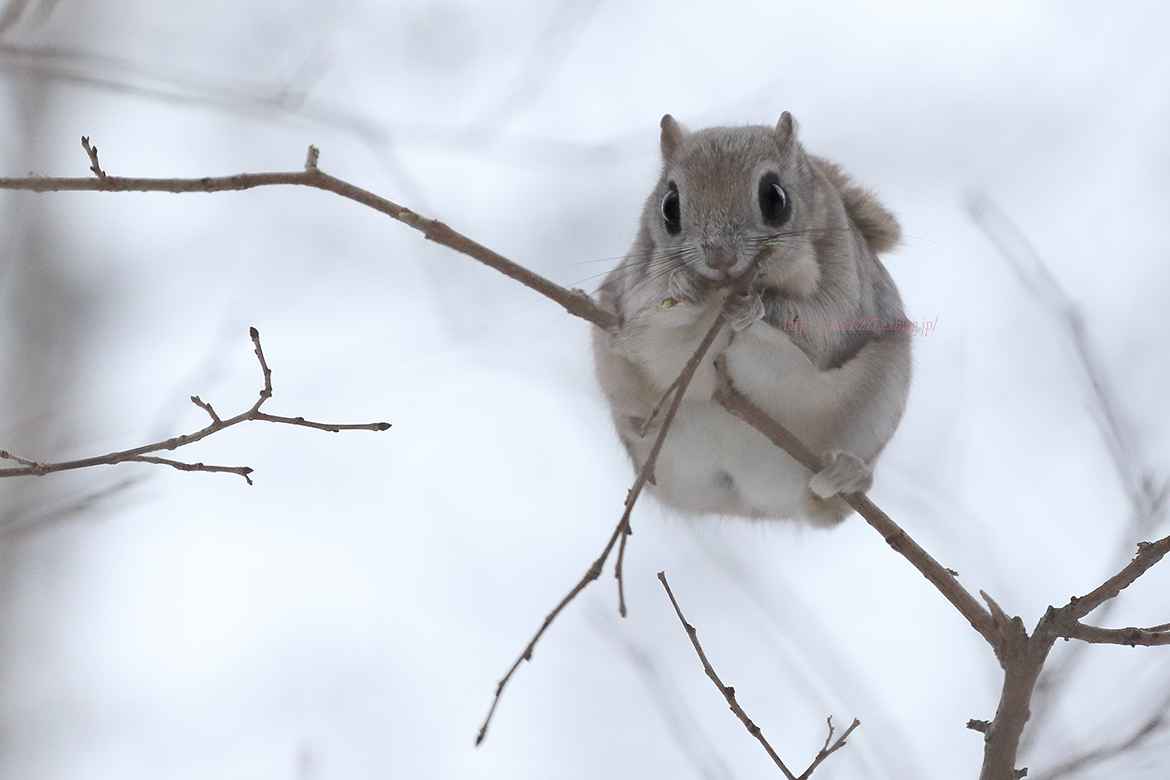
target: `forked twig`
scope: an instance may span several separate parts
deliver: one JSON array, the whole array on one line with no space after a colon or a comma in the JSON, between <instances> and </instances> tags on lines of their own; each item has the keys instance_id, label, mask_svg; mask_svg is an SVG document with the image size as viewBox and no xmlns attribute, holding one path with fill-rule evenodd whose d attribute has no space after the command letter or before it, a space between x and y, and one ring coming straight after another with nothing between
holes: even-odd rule
<instances>
[{"instance_id":1,"label":"forked twig","mask_svg":"<svg viewBox=\"0 0 1170 780\"><path fill-rule=\"evenodd\" d=\"M312 428L332 432L347 430L385 431L391 427L389 423L341 424L323 423L306 420L302 417L286 417L267 414L260 407L273 395L272 373L264 357L258 331L251 327L250 335L262 372L264 384L255 403L247 411L225 420L219 416L210 404L195 396L191 396L191 401L206 412L211 420L209 425L190 434L185 434L135 448L82 459L53 463L40 463L0 450L0 459L16 461L21 466L0 469L0 477L34 476L101 465L111 465L127 462L139 462L170 466L179 470L238 474L251 485L252 467L211 465L200 462L192 463L150 455L162 451L172 451L201 440L215 433L243 422L261 421Z\"/></svg>"},{"instance_id":2,"label":"forked twig","mask_svg":"<svg viewBox=\"0 0 1170 780\"><path fill-rule=\"evenodd\" d=\"M763 735L761 730L751 719L737 701L734 688L724 684L710 663L697 637L697 631L686 619L669 585L664 572L660 571L657 575L663 586L679 619L684 627L693 646L700 659L706 673L724 697L733 713L738 717L748 731L762 746L788 780L797 780L797 776L792 773Z\"/></svg>"},{"instance_id":3,"label":"forked twig","mask_svg":"<svg viewBox=\"0 0 1170 780\"><path fill-rule=\"evenodd\" d=\"M830 745L834 732L831 716L827 717L828 733L824 745L812 762L797 780L808 780L812 773L826 758L846 745L846 740L856 728L860 726L860 720L855 718L843 734L834 742Z\"/></svg>"},{"instance_id":4,"label":"forked twig","mask_svg":"<svg viewBox=\"0 0 1170 780\"><path fill-rule=\"evenodd\" d=\"M708 659L697 637L697 630L686 619L670 587L664 572L659 571L657 575L704 668L706 673L724 697L732 711L744 725L747 730L762 746L788 780L807 780L821 763L829 756L844 746L848 737L861 723L856 718L846 731L831 745L834 732L831 716L828 720L828 735L823 746L807 769L798 777L791 772L763 735L761 730L746 713L738 702L734 688L723 683Z\"/></svg>"},{"instance_id":5,"label":"forked twig","mask_svg":"<svg viewBox=\"0 0 1170 780\"><path fill-rule=\"evenodd\" d=\"M749 285L757 267L773 251L769 246L759 251L744 273L732 284L730 293L702 340L673 383L677 389L646 461L639 470L636 478L625 499L623 514L601 554L581 579L545 618L542 624L521 654L498 683L492 704L476 738L476 746L482 743L504 689L522 662L530 659L535 645L559 613L591 582L597 579L614 546L620 539L621 543L615 569L615 577L618 582L620 614L625 617L627 612L624 600L623 562L626 537L631 534L630 517L637 500L653 472L664 441L688 386L703 359L726 322L726 313L734 303L735 293Z\"/></svg>"}]
</instances>

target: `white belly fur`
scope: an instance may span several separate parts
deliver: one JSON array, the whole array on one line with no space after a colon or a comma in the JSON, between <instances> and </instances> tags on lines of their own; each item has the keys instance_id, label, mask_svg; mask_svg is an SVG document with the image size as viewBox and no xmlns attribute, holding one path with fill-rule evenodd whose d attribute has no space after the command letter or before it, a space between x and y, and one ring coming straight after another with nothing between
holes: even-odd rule
<instances>
[{"instance_id":1,"label":"white belly fur","mask_svg":"<svg viewBox=\"0 0 1170 780\"><path fill-rule=\"evenodd\" d=\"M713 359L723 352L734 386L770 416L779 421L816 452L846 451L872 462L890 436L902 411L899 393L885 393L881 361L890 358L882 340L874 341L841 368L822 371L781 331L760 320L734 335L726 327L697 370L665 441L656 466L654 493L665 503L685 512L788 518L808 515L806 494L810 472L744 422L730 415L712 397L715 386ZM639 407L645 415L679 373L714 320L719 305L702 307L681 305L665 311L648 313L620 339L622 350L647 381ZM644 463L655 440L656 428L643 437L627 437L638 465Z\"/></svg>"}]
</instances>

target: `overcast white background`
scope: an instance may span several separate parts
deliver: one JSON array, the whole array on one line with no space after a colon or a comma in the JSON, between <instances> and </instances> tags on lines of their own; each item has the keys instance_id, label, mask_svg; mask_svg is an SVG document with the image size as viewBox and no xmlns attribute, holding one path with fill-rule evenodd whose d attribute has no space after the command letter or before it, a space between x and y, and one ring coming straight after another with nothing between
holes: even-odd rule
<instances>
[{"instance_id":1,"label":"overcast white background","mask_svg":"<svg viewBox=\"0 0 1170 780\"><path fill-rule=\"evenodd\" d=\"M269 412L340 422L391 421L390 432L331 434L255 423L211 437L188 457L257 469L253 479L127 466L0 484L5 524L4 549L0 771L5 777L338 780L345 778L746 778L778 775L706 678L654 575L663 568L715 666L791 767L804 768L824 739L824 718L863 724L817 778L975 778L983 740L964 723L993 716L1001 675L988 647L941 597L856 516L832 532L718 519L683 520L644 498L635 512L625 571L630 617L620 620L610 570L561 616L507 690L484 746L472 746L497 682L549 610L591 564L617 521L632 474L591 373L588 326L511 281L368 209L319 191L267 189L218 195L4 193L0 229L0 446L46 461L106 452L200 427L206 417L186 399L196 393L226 415L250 406L261 383L246 331L258 327L276 380ZM87 175L79 136L90 135L111 175L198 176L300 168L312 142L323 169L440 220L559 283L593 290L633 240L640 206L657 175L657 122L666 111L690 126L773 122L792 110L807 150L835 159L897 212L907 238L886 260L913 319L937 318L937 331L915 341L916 376L905 420L878 467L873 499L973 590L984 589L1031 627L1046 607L1093 588L1112 570L1131 511L1064 332L965 213L963 197L983 192L1020 226L1081 312L1146 461L1163 481L1170 470L1167 210L1170 204L1170 11L1163 3L1007 2L470 2L41 0L0 25L0 158L3 174ZM1084 750L1125 739L1168 698L1170 650L1093 647L1025 761L1034 774ZM1110 625L1165 623L1170 569L1165 563L1126 593ZM1164 778L1170 730L1161 729L1137 749L1080 777Z\"/></svg>"}]
</instances>

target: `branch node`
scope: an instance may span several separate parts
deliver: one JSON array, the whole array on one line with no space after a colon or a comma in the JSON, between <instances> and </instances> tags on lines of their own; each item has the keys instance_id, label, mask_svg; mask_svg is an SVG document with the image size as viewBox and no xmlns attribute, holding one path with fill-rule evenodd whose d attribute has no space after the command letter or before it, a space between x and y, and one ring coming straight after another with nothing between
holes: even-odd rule
<instances>
[{"instance_id":1,"label":"branch node","mask_svg":"<svg viewBox=\"0 0 1170 780\"><path fill-rule=\"evenodd\" d=\"M309 145L304 167L306 172L309 172L318 170L319 149L313 145Z\"/></svg>"},{"instance_id":2,"label":"branch node","mask_svg":"<svg viewBox=\"0 0 1170 780\"><path fill-rule=\"evenodd\" d=\"M990 728L991 724L989 721L978 719L970 719L966 725L968 729L982 733L986 735Z\"/></svg>"}]
</instances>

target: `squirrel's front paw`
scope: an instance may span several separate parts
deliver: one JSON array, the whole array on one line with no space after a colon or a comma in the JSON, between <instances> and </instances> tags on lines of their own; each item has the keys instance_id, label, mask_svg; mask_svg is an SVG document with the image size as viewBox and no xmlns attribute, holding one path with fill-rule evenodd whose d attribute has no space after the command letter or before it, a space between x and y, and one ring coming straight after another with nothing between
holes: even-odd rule
<instances>
[{"instance_id":1,"label":"squirrel's front paw","mask_svg":"<svg viewBox=\"0 0 1170 780\"><path fill-rule=\"evenodd\" d=\"M732 293L729 297L729 304L725 310L725 318L729 325L736 331L741 331L764 316L764 305L759 294L752 291L745 291L741 293Z\"/></svg>"},{"instance_id":2,"label":"squirrel's front paw","mask_svg":"<svg viewBox=\"0 0 1170 780\"><path fill-rule=\"evenodd\" d=\"M823 499L839 494L860 493L866 492L872 484L872 469L868 464L853 454L847 452L833 451L825 458L824 467L810 479L809 488L814 494Z\"/></svg>"}]
</instances>

